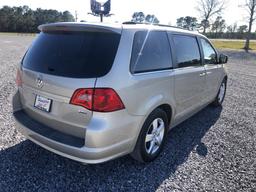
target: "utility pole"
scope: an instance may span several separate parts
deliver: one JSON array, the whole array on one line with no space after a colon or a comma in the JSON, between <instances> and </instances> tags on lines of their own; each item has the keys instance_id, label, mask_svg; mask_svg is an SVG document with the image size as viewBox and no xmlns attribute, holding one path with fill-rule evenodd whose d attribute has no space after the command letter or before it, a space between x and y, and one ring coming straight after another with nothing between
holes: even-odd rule
<instances>
[{"instance_id":1,"label":"utility pole","mask_svg":"<svg viewBox=\"0 0 256 192\"><path fill-rule=\"evenodd\" d=\"M78 19L78 15L76 10L75 12L75 19L76 23Z\"/></svg>"}]
</instances>

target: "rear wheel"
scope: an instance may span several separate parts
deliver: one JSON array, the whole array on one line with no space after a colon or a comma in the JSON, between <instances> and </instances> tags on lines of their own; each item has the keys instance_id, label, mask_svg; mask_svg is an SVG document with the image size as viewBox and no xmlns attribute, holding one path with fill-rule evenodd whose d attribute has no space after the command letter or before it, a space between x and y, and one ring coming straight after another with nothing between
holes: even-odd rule
<instances>
[{"instance_id":1,"label":"rear wheel","mask_svg":"<svg viewBox=\"0 0 256 192\"><path fill-rule=\"evenodd\" d=\"M221 106L224 100L226 93L226 89L227 81L225 78L222 82L217 95L213 103L214 106Z\"/></svg>"},{"instance_id":2,"label":"rear wheel","mask_svg":"<svg viewBox=\"0 0 256 192\"><path fill-rule=\"evenodd\" d=\"M163 110L159 109L156 109L150 114L143 125L143 126L138 139L134 150L131 155L133 158L141 162L149 162L154 160L160 153L164 145L166 139L168 124L168 119L166 114Z\"/></svg>"}]
</instances>

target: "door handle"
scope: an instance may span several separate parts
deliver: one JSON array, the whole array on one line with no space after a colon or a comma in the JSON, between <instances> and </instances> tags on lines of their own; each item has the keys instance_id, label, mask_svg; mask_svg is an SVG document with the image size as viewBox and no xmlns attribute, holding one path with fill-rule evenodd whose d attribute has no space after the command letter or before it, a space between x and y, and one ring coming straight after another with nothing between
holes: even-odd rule
<instances>
[{"instance_id":1,"label":"door handle","mask_svg":"<svg viewBox=\"0 0 256 192\"><path fill-rule=\"evenodd\" d=\"M202 73L200 73L199 76L202 77L206 75L206 73L204 72Z\"/></svg>"}]
</instances>

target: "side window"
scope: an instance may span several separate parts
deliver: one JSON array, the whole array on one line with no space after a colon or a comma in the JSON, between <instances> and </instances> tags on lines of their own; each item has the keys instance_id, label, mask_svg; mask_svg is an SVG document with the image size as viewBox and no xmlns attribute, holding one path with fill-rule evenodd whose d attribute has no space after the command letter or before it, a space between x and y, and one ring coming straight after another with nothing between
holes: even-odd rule
<instances>
[{"instance_id":1,"label":"side window","mask_svg":"<svg viewBox=\"0 0 256 192\"><path fill-rule=\"evenodd\" d=\"M201 66L201 60L199 48L196 38L192 36L180 35L173 35L174 46L175 50L178 67L179 68L195 66Z\"/></svg>"},{"instance_id":2,"label":"side window","mask_svg":"<svg viewBox=\"0 0 256 192\"><path fill-rule=\"evenodd\" d=\"M154 31L139 31L135 33L135 35L133 44L133 48L131 60L131 72L134 73L153 71L158 70L169 69L172 67L171 52L169 43L168 38L166 32Z\"/></svg>"},{"instance_id":3,"label":"side window","mask_svg":"<svg viewBox=\"0 0 256 192\"><path fill-rule=\"evenodd\" d=\"M215 51L211 45L207 40L203 39L201 39L202 49L203 47L204 58L205 64L216 64L217 62L217 55Z\"/></svg>"}]
</instances>

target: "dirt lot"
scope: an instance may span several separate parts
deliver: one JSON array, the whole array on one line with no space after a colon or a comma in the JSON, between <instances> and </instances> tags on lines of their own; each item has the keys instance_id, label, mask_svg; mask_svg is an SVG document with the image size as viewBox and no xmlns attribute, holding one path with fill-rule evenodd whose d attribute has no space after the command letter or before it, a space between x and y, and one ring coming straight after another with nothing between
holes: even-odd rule
<instances>
[{"instance_id":1,"label":"dirt lot","mask_svg":"<svg viewBox=\"0 0 256 192\"><path fill-rule=\"evenodd\" d=\"M209 107L203 110L171 131L168 136L168 143L160 157L155 161L146 165L139 164L127 156L103 164L85 166L47 151L28 141L16 131L11 113L11 99L15 89L15 69L26 49L31 42L33 37L0 35L0 191L256 191L256 85L256 53L245 54L244 52L232 51L224 51L231 57L228 66L229 76L227 96L222 109Z\"/></svg>"}]
</instances>

